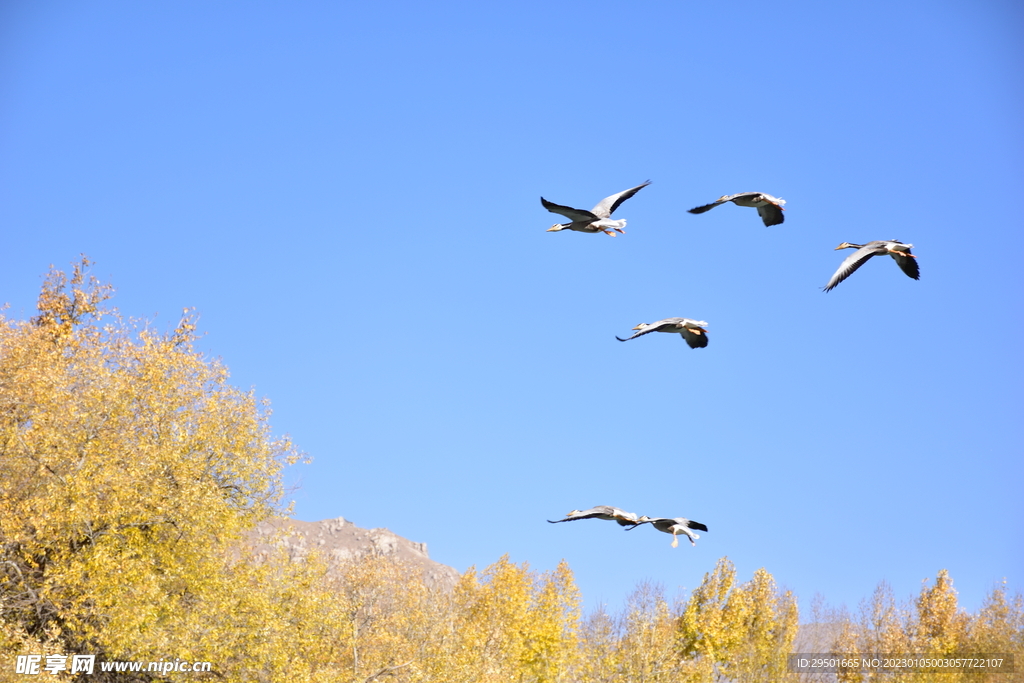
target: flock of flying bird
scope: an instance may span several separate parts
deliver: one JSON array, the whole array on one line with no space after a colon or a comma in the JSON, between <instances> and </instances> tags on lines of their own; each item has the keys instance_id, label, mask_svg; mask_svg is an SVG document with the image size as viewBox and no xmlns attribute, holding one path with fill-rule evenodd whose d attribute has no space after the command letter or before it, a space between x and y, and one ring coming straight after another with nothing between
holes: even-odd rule
<instances>
[{"instance_id":1,"label":"flock of flying bird","mask_svg":"<svg viewBox=\"0 0 1024 683\"><path fill-rule=\"evenodd\" d=\"M550 523L556 523L586 519L599 519L615 521L620 525L632 530L638 526L649 523L656 529L673 535L672 547L678 547L678 534L684 534L694 546L695 540L700 537L690 529L697 529L703 531L709 531L704 524L683 518L651 518L645 515L638 517L635 513L629 512L610 506L598 506L584 511L574 510L567 514L563 520L546 520Z\"/></svg>"},{"instance_id":2,"label":"flock of flying bird","mask_svg":"<svg viewBox=\"0 0 1024 683\"><path fill-rule=\"evenodd\" d=\"M625 234L626 219L613 220L611 216L622 203L651 183L647 181L642 184L605 198L589 211L553 203L541 197L542 206L549 211L569 218L571 222L553 225L548 232L567 230L588 233L602 232L614 237L616 233ZM872 257L878 255L890 255L908 277L918 280L920 275L916 257L909 251L913 245L894 240L879 240L861 244L843 242L835 250L851 248L857 250L842 262L823 289L828 292L846 279ZM672 547L677 547L679 534L685 535L694 546L698 535L691 529L708 530L704 524L683 518L650 518L609 506L597 506L587 510L572 510L563 520L548 520L549 524L584 519L600 519L614 521L630 530L649 522L656 529L673 535ZM721 196L717 201L688 210L693 214L702 214L728 201L740 206L756 208L766 227L783 224L785 200L758 191ZM633 328L634 334L626 339L616 336L619 341L628 341L652 332L679 333L690 348L703 348L708 345L707 322L685 318L668 318L652 323L642 323Z\"/></svg>"}]
</instances>

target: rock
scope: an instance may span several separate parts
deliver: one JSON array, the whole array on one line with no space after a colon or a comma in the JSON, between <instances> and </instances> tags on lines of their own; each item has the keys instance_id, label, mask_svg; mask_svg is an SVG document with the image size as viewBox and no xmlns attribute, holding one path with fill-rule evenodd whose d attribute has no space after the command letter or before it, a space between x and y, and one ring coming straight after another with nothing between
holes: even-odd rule
<instances>
[{"instance_id":1,"label":"rock","mask_svg":"<svg viewBox=\"0 0 1024 683\"><path fill-rule=\"evenodd\" d=\"M302 562L313 548L327 558L330 571L339 564L371 554L393 558L399 561L422 569L428 585L451 589L461 575L454 568L435 562L429 558L426 543L409 541L384 528L366 530L355 526L351 521L340 517L316 522L307 522L291 519L276 518L258 524L253 534L254 545L257 554L269 552L271 539L278 533L289 557L296 562Z\"/></svg>"}]
</instances>

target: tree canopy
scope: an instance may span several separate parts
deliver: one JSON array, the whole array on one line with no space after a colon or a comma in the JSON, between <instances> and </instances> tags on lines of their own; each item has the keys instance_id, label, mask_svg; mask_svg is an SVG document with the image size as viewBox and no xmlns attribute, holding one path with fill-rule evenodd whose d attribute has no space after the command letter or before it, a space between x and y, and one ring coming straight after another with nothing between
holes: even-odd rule
<instances>
[{"instance_id":1,"label":"tree canopy","mask_svg":"<svg viewBox=\"0 0 1024 683\"><path fill-rule=\"evenodd\" d=\"M262 647L256 634L272 626L284 605L272 603L266 573L284 570L246 561L240 556L242 535L258 521L281 511L281 466L299 457L289 440L271 436L266 405L229 384L227 368L195 350L195 321L187 309L173 330L161 334L144 324L123 320L115 310L103 307L113 291L86 273L90 262L84 258L69 274L51 271L38 299L38 314L26 322L0 319L0 573L5 638L47 643L66 652L98 653L105 657L158 660L170 656L227 663L244 651L248 663L260 670L270 670L281 656Z\"/></svg>"}]
</instances>

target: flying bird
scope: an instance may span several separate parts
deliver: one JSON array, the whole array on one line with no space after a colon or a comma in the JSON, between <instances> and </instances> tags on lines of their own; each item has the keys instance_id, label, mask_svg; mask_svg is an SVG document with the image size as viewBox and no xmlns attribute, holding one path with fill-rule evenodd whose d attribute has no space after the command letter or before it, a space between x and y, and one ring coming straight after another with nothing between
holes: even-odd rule
<instances>
[{"instance_id":1,"label":"flying bird","mask_svg":"<svg viewBox=\"0 0 1024 683\"><path fill-rule=\"evenodd\" d=\"M556 523L586 519L598 519L615 521L622 526L634 526L639 523L640 519L635 513L627 512L614 507L601 505L587 510L573 510L567 514L565 518L560 520L546 520L550 523Z\"/></svg>"},{"instance_id":2,"label":"flying bird","mask_svg":"<svg viewBox=\"0 0 1024 683\"><path fill-rule=\"evenodd\" d=\"M920 273L917 259L910 251L912 244L905 244L895 240L888 241L871 241L864 245L845 242L839 245L835 250L850 248L857 250L843 261L824 288L825 293L830 291L847 278L873 256L887 254L893 258L901 270L909 277L915 280L919 280Z\"/></svg>"},{"instance_id":3,"label":"flying bird","mask_svg":"<svg viewBox=\"0 0 1024 683\"><path fill-rule=\"evenodd\" d=\"M643 188L650 184L649 180L643 184L605 198L590 211L583 210L556 204L541 197L542 204L548 211L565 216L570 219L570 223L554 225L546 231L570 230L588 233L604 232L609 235L615 237L615 231L625 234L623 229L626 225L626 219L611 220L610 216L623 202L630 198Z\"/></svg>"},{"instance_id":4,"label":"flying bird","mask_svg":"<svg viewBox=\"0 0 1024 683\"><path fill-rule=\"evenodd\" d=\"M625 339L615 336L621 342L628 341L652 332L679 333L691 348L705 348L708 344L707 330L703 329L709 324L707 322L683 318L669 318L652 323L642 323L631 329L637 331L630 337Z\"/></svg>"},{"instance_id":5,"label":"flying bird","mask_svg":"<svg viewBox=\"0 0 1024 683\"><path fill-rule=\"evenodd\" d=\"M652 524L657 530L674 535L672 547L678 547L678 540L677 536L680 534L684 535L690 540L691 544L695 546L695 540L700 536L690 530L695 529L707 532L708 528L704 524L683 518L648 518L645 516L639 519L637 524L631 528L648 523Z\"/></svg>"},{"instance_id":6,"label":"flying bird","mask_svg":"<svg viewBox=\"0 0 1024 683\"><path fill-rule=\"evenodd\" d=\"M784 223L783 205L787 202L783 199L774 197L764 193L748 192L724 196L712 203L690 209L688 213L699 214L708 211L723 203L730 201L739 206L756 208L766 227Z\"/></svg>"}]
</instances>

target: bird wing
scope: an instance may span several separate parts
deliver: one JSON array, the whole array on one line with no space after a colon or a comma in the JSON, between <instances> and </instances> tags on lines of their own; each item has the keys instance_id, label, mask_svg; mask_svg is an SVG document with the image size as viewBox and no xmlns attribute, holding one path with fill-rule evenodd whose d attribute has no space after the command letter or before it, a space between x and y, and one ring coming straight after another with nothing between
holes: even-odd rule
<instances>
[{"instance_id":1,"label":"bird wing","mask_svg":"<svg viewBox=\"0 0 1024 683\"><path fill-rule=\"evenodd\" d=\"M635 332L632 336L624 339L617 336L617 334L615 338L621 342L623 342L631 340L649 333L655 331L654 329L645 329L640 331Z\"/></svg>"},{"instance_id":2,"label":"bird wing","mask_svg":"<svg viewBox=\"0 0 1024 683\"><path fill-rule=\"evenodd\" d=\"M611 196L605 198L593 208L592 213L601 218L609 218L614 211L625 201L632 197L640 190L650 184L650 179L642 184Z\"/></svg>"},{"instance_id":3,"label":"bird wing","mask_svg":"<svg viewBox=\"0 0 1024 683\"><path fill-rule=\"evenodd\" d=\"M578 514L574 515L570 515L563 519L559 520L546 520L550 523L558 523L570 521L575 521L581 519L587 519L592 517L595 515L589 515Z\"/></svg>"},{"instance_id":4,"label":"bird wing","mask_svg":"<svg viewBox=\"0 0 1024 683\"><path fill-rule=\"evenodd\" d=\"M765 226L781 225L784 221L784 213L781 207L770 203L769 205L757 207L757 210L763 221Z\"/></svg>"},{"instance_id":5,"label":"bird wing","mask_svg":"<svg viewBox=\"0 0 1024 683\"><path fill-rule=\"evenodd\" d=\"M556 204L541 197L542 205L550 212L562 215L570 219L574 222L581 221L585 221L590 222L599 220L599 217L592 212L571 207Z\"/></svg>"},{"instance_id":6,"label":"bird wing","mask_svg":"<svg viewBox=\"0 0 1024 683\"><path fill-rule=\"evenodd\" d=\"M649 325L644 329L636 332L630 337L626 339L623 339L616 336L619 341L628 341L652 332L659 331L663 326L670 325L674 326L685 319L679 318L671 318L658 321Z\"/></svg>"},{"instance_id":7,"label":"bird wing","mask_svg":"<svg viewBox=\"0 0 1024 683\"><path fill-rule=\"evenodd\" d=\"M599 517L603 515L612 515L616 509L609 506L598 506L584 511L579 511L574 514L567 515L564 519L554 521L548 519L549 523L554 523Z\"/></svg>"},{"instance_id":8,"label":"bird wing","mask_svg":"<svg viewBox=\"0 0 1024 683\"><path fill-rule=\"evenodd\" d=\"M680 331L683 338L690 348L705 348L708 344L708 340L706 332L703 328L693 328L683 327Z\"/></svg>"},{"instance_id":9,"label":"bird wing","mask_svg":"<svg viewBox=\"0 0 1024 683\"><path fill-rule=\"evenodd\" d=\"M701 523L689 520L686 520L686 526L691 529L695 529L707 532L708 530L707 526Z\"/></svg>"},{"instance_id":10,"label":"bird wing","mask_svg":"<svg viewBox=\"0 0 1024 683\"><path fill-rule=\"evenodd\" d=\"M729 196L723 197L716 201L708 204L692 208L687 212L694 214L700 214L708 211L723 203L729 201L737 195Z\"/></svg>"},{"instance_id":11,"label":"bird wing","mask_svg":"<svg viewBox=\"0 0 1024 683\"><path fill-rule=\"evenodd\" d=\"M885 253L885 249L877 243L870 243L858 249L843 261L824 288L825 292L829 291L847 278L873 256L879 253Z\"/></svg>"},{"instance_id":12,"label":"bird wing","mask_svg":"<svg viewBox=\"0 0 1024 683\"><path fill-rule=\"evenodd\" d=\"M890 252L890 255L905 274L913 279L920 280L920 274L919 265L916 258L909 256L900 256ZM909 248L905 253L910 254Z\"/></svg>"},{"instance_id":13,"label":"bird wing","mask_svg":"<svg viewBox=\"0 0 1024 683\"><path fill-rule=\"evenodd\" d=\"M722 197L720 201L753 200L756 198L765 197L764 193L758 192L743 192Z\"/></svg>"},{"instance_id":14,"label":"bird wing","mask_svg":"<svg viewBox=\"0 0 1024 683\"><path fill-rule=\"evenodd\" d=\"M745 192L723 196L714 202L691 209L688 212L696 214L703 213L721 204L739 199L753 198L761 196L764 193L752 192Z\"/></svg>"}]
</instances>

